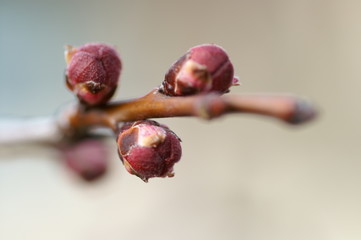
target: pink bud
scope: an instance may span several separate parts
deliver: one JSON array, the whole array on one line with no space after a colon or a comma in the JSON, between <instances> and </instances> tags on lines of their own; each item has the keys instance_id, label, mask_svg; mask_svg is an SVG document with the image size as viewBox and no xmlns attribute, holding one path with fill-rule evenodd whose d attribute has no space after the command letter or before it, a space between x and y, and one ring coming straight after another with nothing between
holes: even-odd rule
<instances>
[{"instance_id":1,"label":"pink bud","mask_svg":"<svg viewBox=\"0 0 361 240\"><path fill-rule=\"evenodd\" d=\"M106 103L111 98L115 91L117 86L121 69L121 61L116 51L113 47L99 43L94 43L90 44L86 44L77 48L68 47L68 49L65 53L66 63L67 61L66 78L68 88L76 94L80 101L87 105L92 106L100 105Z\"/></svg>"},{"instance_id":2,"label":"pink bud","mask_svg":"<svg viewBox=\"0 0 361 240\"><path fill-rule=\"evenodd\" d=\"M228 92L228 90L232 85L236 85L236 80L234 80L234 72L232 63L231 63L227 54L221 47L213 44L204 44L192 48L184 55L173 64L166 74L161 89L166 94L172 96L181 96L214 91L215 92L223 93Z\"/></svg>"},{"instance_id":3,"label":"pink bud","mask_svg":"<svg viewBox=\"0 0 361 240\"><path fill-rule=\"evenodd\" d=\"M180 160L181 154L181 150L180 139L169 128L154 121L144 120L143 121L129 122L123 125L117 140L118 146L118 151L121 159L128 172L137 176L146 182L153 177L174 177L173 168L174 164Z\"/></svg>"},{"instance_id":4,"label":"pink bud","mask_svg":"<svg viewBox=\"0 0 361 240\"><path fill-rule=\"evenodd\" d=\"M61 149L66 163L70 170L71 170L82 178L87 181L91 181L99 178L106 172L108 163L107 160L107 154L106 147L102 141L94 139L86 139L71 145L63 146Z\"/></svg>"}]
</instances>

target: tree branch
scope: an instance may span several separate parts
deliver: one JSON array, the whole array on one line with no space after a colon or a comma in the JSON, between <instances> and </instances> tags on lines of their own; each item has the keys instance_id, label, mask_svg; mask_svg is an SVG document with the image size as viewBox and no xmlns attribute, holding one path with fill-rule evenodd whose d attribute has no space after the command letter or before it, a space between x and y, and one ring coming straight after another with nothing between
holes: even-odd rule
<instances>
[{"instance_id":1,"label":"tree branch","mask_svg":"<svg viewBox=\"0 0 361 240\"><path fill-rule=\"evenodd\" d=\"M173 97L162 94L158 89L154 89L146 95L139 98L109 103L100 107L86 107L80 104L74 105L64 110L61 114L56 117L30 118L28 119L8 119L0 121L0 144L7 144L33 142L56 144L63 140L73 139L76 137L82 137L95 129L99 127L110 128L115 134L118 131L119 123L123 122L141 120L152 118L180 117L185 116L194 116L206 119L212 119L230 113L249 113L274 117L287 123L294 124L304 123L312 119L316 116L316 111L312 104L305 100L296 96L278 95L233 95L231 94L221 95L214 93L180 97ZM106 132L101 132L101 135L107 135Z\"/></svg>"},{"instance_id":2,"label":"tree branch","mask_svg":"<svg viewBox=\"0 0 361 240\"><path fill-rule=\"evenodd\" d=\"M20 119L22 118L15 119L9 118L0 120L0 145L8 144L23 143L31 142L48 143L54 143L59 141L62 135L61 130L59 129L55 118L51 117L40 117L38 118L30 118Z\"/></svg>"},{"instance_id":3,"label":"tree branch","mask_svg":"<svg viewBox=\"0 0 361 240\"><path fill-rule=\"evenodd\" d=\"M166 96L155 89L143 97L135 99L110 103L102 107L94 108L89 108L79 107L68 114L69 125L69 129L81 129L85 127L100 126L111 128L113 131L117 131L119 121L123 122L140 120L152 118L180 117L181 116L195 116L207 119L211 119L229 113L250 113L271 116L291 124L298 124L306 122L314 118L316 114L315 108L307 101L298 97L292 96L243 95L220 95L214 93L181 97L174 97Z\"/></svg>"}]
</instances>

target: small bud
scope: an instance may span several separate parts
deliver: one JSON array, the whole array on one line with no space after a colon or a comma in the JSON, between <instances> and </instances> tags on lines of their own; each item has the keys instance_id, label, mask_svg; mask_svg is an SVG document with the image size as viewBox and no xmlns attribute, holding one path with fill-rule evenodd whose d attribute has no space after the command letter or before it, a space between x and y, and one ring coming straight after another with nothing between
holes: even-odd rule
<instances>
[{"instance_id":1,"label":"small bud","mask_svg":"<svg viewBox=\"0 0 361 240\"><path fill-rule=\"evenodd\" d=\"M77 48L75 48L68 46L65 52L65 59L67 64L66 75L66 79L67 87L76 94L80 101L86 105L93 106L104 104L111 98L115 91L117 86L121 69L121 61L116 51L113 47L99 43L95 43L91 44L86 44Z\"/></svg>"},{"instance_id":2,"label":"small bud","mask_svg":"<svg viewBox=\"0 0 361 240\"><path fill-rule=\"evenodd\" d=\"M180 160L181 154L181 150L180 139L169 128L154 121L146 120L142 121L130 122L124 124L120 131L117 141L119 155L128 172L139 177L144 181L147 182L149 178L156 177L174 177L173 168L174 164Z\"/></svg>"},{"instance_id":3,"label":"small bud","mask_svg":"<svg viewBox=\"0 0 361 240\"><path fill-rule=\"evenodd\" d=\"M94 139L86 139L71 145L63 146L61 150L63 154L65 162L69 168L71 170L82 178L87 181L91 181L103 176L107 169L108 162L107 161L107 154L106 147L102 141Z\"/></svg>"},{"instance_id":4,"label":"small bud","mask_svg":"<svg viewBox=\"0 0 361 240\"><path fill-rule=\"evenodd\" d=\"M161 89L165 94L172 96L178 96L193 95L199 93L210 92L215 91L213 92L226 93L230 87L238 84L238 80L234 78L234 72L232 63L231 63L227 54L221 47L213 44L204 44L192 48L184 55L173 64L166 74Z\"/></svg>"}]
</instances>

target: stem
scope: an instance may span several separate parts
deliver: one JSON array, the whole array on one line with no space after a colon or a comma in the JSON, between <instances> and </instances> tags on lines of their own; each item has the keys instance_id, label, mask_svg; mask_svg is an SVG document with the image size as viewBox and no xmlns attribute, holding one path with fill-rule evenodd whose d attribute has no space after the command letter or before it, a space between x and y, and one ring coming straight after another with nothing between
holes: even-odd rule
<instances>
[{"instance_id":1,"label":"stem","mask_svg":"<svg viewBox=\"0 0 361 240\"><path fill-rule=\"evenodd\" d=\"M52 117L38 117L40 118L16 119L4 119L0 120L0 144L28 143L27 142L51 143L59 141L61 134L60 130L56 124L56 120Z\"/></svg>"},{"instance_id":2,"label":"stem","mask_svg":"<svg viewBox=\"0 0 361 240\"><path fill-rule=\"evenodd\" d=\"M271 116L279 119L291 124L298 124L306 122L314 118L316 111L310 103L298 97L292 96L243 95L239 96L235 95L221 95L213 93L208 94L182 97L172 97L164 95L155 89L143 97L135 99L111 103L100 108L88 108L90 109L79 108L69 115L69 126L74 129L79 129L86 126L88 127L96 125L110 128L116 132L119 122L123 122L140 120L152 118L158 118L188 116L197 116L202 118L209 119L220 116L227 113L250 113Z\"/></svg>"},{"instance_id":3,"label":"stem","mask_svg":"<svg viewBox=\"0 0 361 240\"><path fill-rule=\"evenodd\" d=\"M28 119L8 119L0 121L0 144L4 144L34 142L58 144L62 140L68 140L83 136L96 127L104 127L109 128L117 134L119 122L123 122L141 120L152 118L159 118L189 116L194 116L206 119L211 119L229 113L249 113L270 116L291 124L297 124L304 123L314 118L316 114L314 107L308 102L298 97L292 96L243 95L220 95L214 93L181 97L176 97L166 96L155 89L143 97L111 103L100 107L86 107L79 104L65 110L57 118L53 117L48 117Z\"/></svg>"}]
</instances>

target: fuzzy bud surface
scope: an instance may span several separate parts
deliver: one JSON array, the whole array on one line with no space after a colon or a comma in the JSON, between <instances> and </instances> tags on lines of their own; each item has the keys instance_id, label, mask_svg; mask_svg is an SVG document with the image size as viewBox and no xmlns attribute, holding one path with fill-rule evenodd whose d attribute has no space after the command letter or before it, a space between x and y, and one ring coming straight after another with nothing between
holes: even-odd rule
<instances>
[{"instance_id":1,"label":"fuzzy bud surface","mask_svg":"<svg viewBox=\"0 0 361 240\"><path fill-rule=\"evenodd\" d=\"M80 101L85 104L91 106L97 106L106 103L113 95L117 87L122 64L119 56L114 48L108 45L100 43L92 43L83 45L77 48L69 47L65 53L65 57L67 65L66 72L66 79L67 87L76 94Z\"/></svg>"},{"instance_id":2,"label":"fuzzy bud surface","mask_svg":"<svg viewBox=\"0 0 361 240\"><path fill-rule=\"evenodd\" d=\"M234 77L234 71L233 66L226 52L220 47L214 44L204 44L189 49L187 53L177 60L169 69L162 84L161 91L170 96L180 96L193 95L198 93L213 92L225 93L233 85L238 85L238 79Z\"/></svg>"},{"instance_id":3,"label":"fuzzy bud surface","mask_svg":"<svg viewBox=\"0 0 361 240\"><path fill-rule=\"evenodd\" d=\"M144 121L129 122L124 124L120 131L117 141L119 155L124 165L128 172L139 177L144 181L147 182L149 178L156 177L174 177L173 168L174 164L180 160L181 154L181 150L180 139L169 128L154 121L148 120L142 120Z\"/></svg>"}]
</instances>

